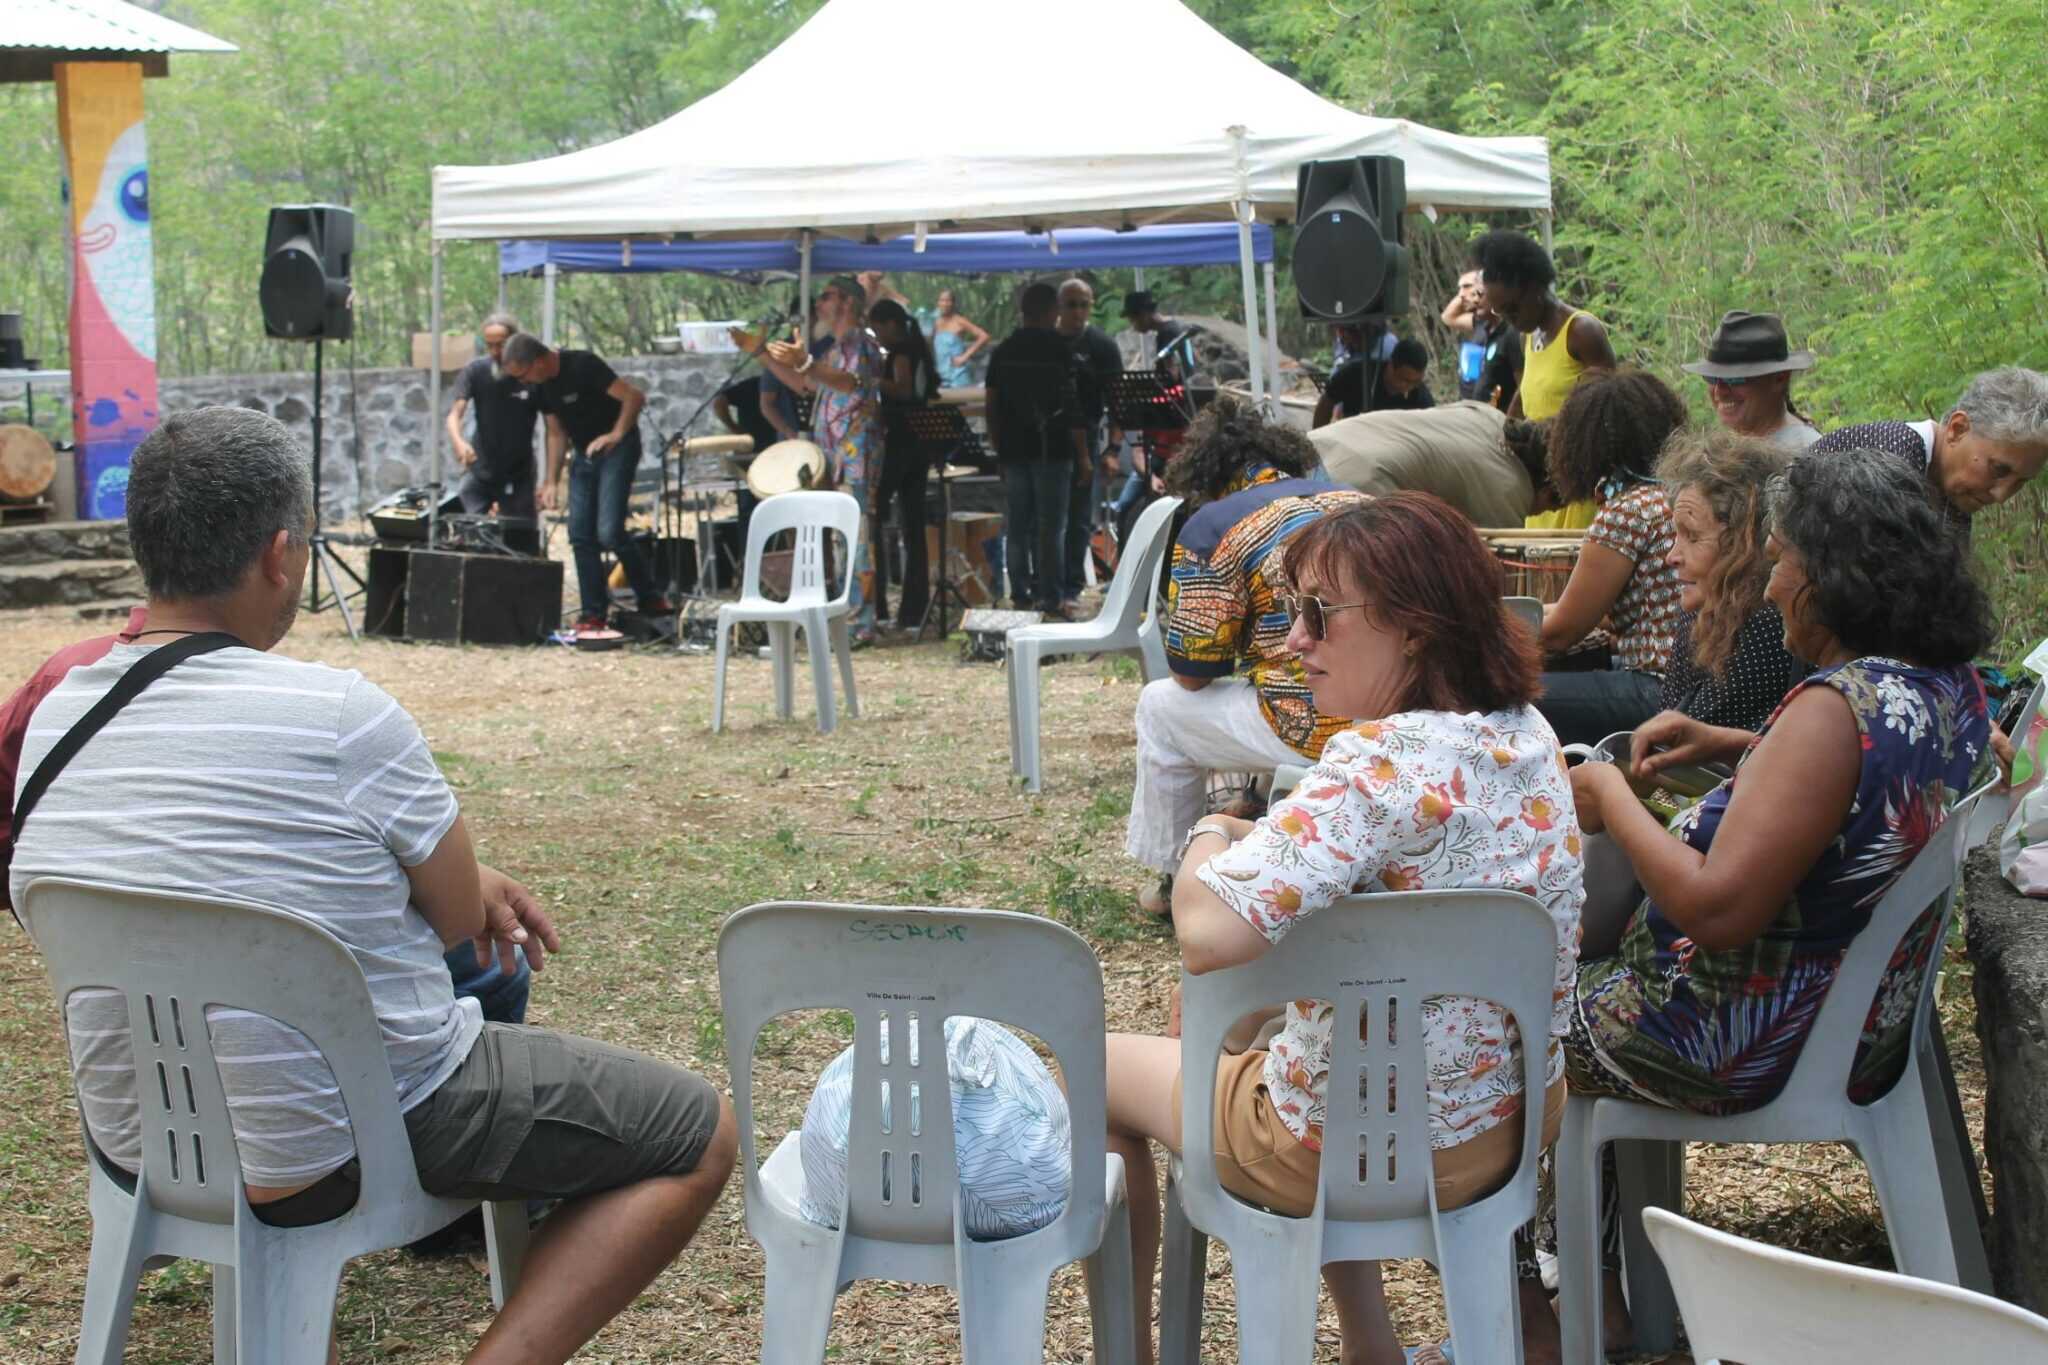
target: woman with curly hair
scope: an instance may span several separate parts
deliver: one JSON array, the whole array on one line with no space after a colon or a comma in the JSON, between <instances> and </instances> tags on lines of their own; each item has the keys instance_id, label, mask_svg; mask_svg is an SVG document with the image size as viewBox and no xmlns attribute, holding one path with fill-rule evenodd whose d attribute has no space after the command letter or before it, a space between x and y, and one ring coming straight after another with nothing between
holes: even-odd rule
<instances>
[{"instance_id":1,"label":"woman with curly hair","mask_svg":"<svg viewBox=\"0 0 2048 1365\"><path fill-rule=\"evenodd\" d=\"M1627 764L1585 763L1571 771L1580 829L1607 833L1621 846L1646 894L1613 955L1581 961L1571 993L1565 1066L1573 1095L1613 1095L1714 1116L1750 1111L1773 1099L1785 1085L1846 951L1889 889L1944 823L1990 739L1987 703L1970 662L1992 639L1989 599L1971 573L1968 543L1927 490L1924 472L1875 451L1804 453L1771 488L1768 599L1783 617L1787 650L1816 667L1784 700L1757 735L1668 712L1637 729ZM1883 1094L1902 1072L1918 984L1939 918L1929 914L1905 933L1871 1011L1848 1090L1859 1103ZM1673 821L1669 829L1639 801L1635 788L1670 764L1736 763L1735 775ZM1524 1327L1555 1340L1556 1323L1531 1314Z\"/></svg>"},{"instance_id":2,"label":"woman with curly hair","mask_svg":"<svg viewBox=\"0 0 2048 1365\"><path fill-rule=\"evenodd\" d=\"M1655 471L1672 502L1674 541L1667 560L1677 574L1681 610L1671 661L1662 681L1662 706L1712 726L1755 731L1806 670L1785 648L1782 617L1764 595L1771 568L1764 549L1768 535L1767 484L1784 470L1788 452L1779 442L1719 431L1679 434L1668 443Z\"/></svg>"},{"instance_id":3,"label":"woman with curly hair","mask_svg":"<svg viewBox=\"0 0 2048 1365\"><path fill-rule=\"evenodd\" d=\"M1136 712L1137 764L1126 851L1153 871L1157 881L1139 899L1147 912L1165 915L1181 835L1201 813L1209 771L1258 771L1320 757L1324 742L1349 720L1318 713L1299 661L1289 648L1281 549L1296 532L1331 512L1365 502L1364 495L1309 477L1317 458L1305 436L1221 397L1198 416L1165 475L1168 492L1185 500L1186 520L1173 551L1164 638L1170 675L1144 687Z\"/></svg>"},{"instance_id":4,"label":"woman with curly hair","mask_svg":"<svg viewBox=\"0 0 2048 1365\"><path fill-rule=\"evenodd\" d=\"M1605 620L1612 631L1612 668L1546 673L1542 711L1565 743L1593 743L1615 731L1630 729L1662 707L1662 678L1671 661L1680 608L1677 573L1667 559L1674 543L1670 501L1654 472L1659 452L1686 423L1685 404L1666 384L1645 371L1630 369L1586 375L1551 421L1548 464L1552 481L1565 500L1592 499L1599 506L1560 600L1545 607L1540 643L1553 656L1570 650Z\"/></svg>"}]
</instances>

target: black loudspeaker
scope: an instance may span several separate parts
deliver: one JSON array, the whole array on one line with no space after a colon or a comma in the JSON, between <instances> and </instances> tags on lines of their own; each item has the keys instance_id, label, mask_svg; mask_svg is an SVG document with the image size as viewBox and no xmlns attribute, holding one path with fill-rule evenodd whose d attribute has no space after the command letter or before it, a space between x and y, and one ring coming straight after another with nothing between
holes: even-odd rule
<instances>
[{"instance_id":1,"label":"black loudspeaker","mask_svg":"<svg viewBox=\"0 0 2048 1365\"><path fill-rule=\"evenodd\" d=\"M350 272L353 249L354 215L348 208L324 204L274 206L269 214L259 295L266 336L294 340L351 339L352 328Z\"/></svg>"},{"instance_id":2,"label":"black loudspeaker","mask_svg":"<svg viewBox=\"0 0 2048 1365\"><path fill-rule=\"evenodd\" d=\"M1410 305L1409 263L1405 240L1405 166L1397 157L1362 157L1342 160L1303 163L1298 170L1296 226L1292 271L1304 316L1330 322L1355 322L1407 313Z\"/></svg>"},{"instance_id":3,"label":"black loudspeaker","mask_svg":"<svg viewBox=\"0 0 2048 1365\"><path fill-rule=\"evenodd\" d=\"M380 636L477 644L538 644L561 623L564 567L559 561L380 547L371 549L365 611L366 633Z\"/></svg>"}]
</instances>

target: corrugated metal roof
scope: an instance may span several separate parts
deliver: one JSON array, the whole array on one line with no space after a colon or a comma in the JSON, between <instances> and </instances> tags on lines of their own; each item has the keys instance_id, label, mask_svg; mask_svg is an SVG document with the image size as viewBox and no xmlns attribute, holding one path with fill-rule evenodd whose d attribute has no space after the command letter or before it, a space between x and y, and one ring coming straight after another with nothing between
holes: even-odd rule
<instances>
[{"instance_id":1,"label":"corrugated metal roof","mask_svg":"<svg viewBox=\"0 0 2048 1365\"><path fill-rule=\"evenodd\" d=\"M51 50L73 52L165 53L180 52L237 52L234 45L123 0L0 0L0 50Z\"/></svg>"}]
</instances>

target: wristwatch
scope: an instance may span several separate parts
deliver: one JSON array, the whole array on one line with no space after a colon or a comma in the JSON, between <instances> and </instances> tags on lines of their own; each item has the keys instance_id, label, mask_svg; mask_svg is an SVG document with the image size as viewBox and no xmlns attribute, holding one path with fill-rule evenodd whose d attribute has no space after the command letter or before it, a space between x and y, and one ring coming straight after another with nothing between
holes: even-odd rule
<instances>
[{"instance_id":1,"label":"wristwatch","mask_svg":"<svg viewBox=\"0 0 2048 1365\"><path fill-rule=\"evenodd\" d=\"M1224 838L1228 843L1232 837L1226 829L1210 822L1206 818L1191 825L1182 840L1176 857L1176 863L1184 862L1195 838L1205 833L1214 834Z\"/></svg>"}]
</instances>

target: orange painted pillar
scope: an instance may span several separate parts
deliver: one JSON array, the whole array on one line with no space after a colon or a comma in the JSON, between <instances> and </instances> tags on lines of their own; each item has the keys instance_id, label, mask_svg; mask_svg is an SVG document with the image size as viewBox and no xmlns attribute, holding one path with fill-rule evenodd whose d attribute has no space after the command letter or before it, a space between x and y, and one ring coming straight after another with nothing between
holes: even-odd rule
<instances>
[{"instance_id":1,"label":"orange painted pillar","mask_svg":"<svg viewBox=\"0 0 2048 1365\"><path fill-rule=\"evenodd\" d=\"M71 238L69 336L80 517L95 519L123 518L129 461L134 447L157 422L156 329L141 65L128 62L57 63L55 71Z\"/></svg>"}]
</instances>

